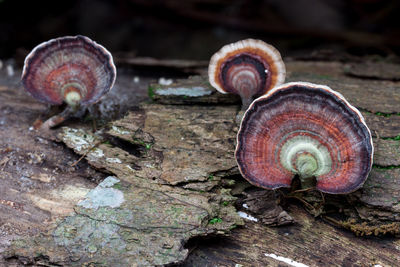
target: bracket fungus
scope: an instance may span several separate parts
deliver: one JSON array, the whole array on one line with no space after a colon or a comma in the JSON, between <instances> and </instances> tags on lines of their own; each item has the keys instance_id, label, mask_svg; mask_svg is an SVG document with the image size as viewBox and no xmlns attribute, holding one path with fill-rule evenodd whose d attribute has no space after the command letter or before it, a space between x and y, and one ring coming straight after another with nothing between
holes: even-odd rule
<instances>
[{"instance_id":1,"label":"bracket fungus","mask_svg":"<svg viewBox=\"0 0 400 267\"><path fill-rule=\"evenodd\" d=\"M244 178L254 185L269 189L274 189L291 186L291 182L295 175L299 176L302 186L307 188L316 181L316 189L322 192L333 194L343 194L353 192L363 185L372 167L373 148L371 134L360 112L346 101L342 95L326 86L302 82L294 82L285 84L275 88L265 95L257 99L250 105L243 118L237 138L237 146L235 155L240 171Z\"/></svg>"},{"instance_id":2,"label":"bracket fungus","mask_svg":"<svg viewBox=\"0 0 400 267\"><path fill-rule=\"evenodd\" d=\"M54 126L60 123L72 112L76 111L79 107L95 103L112 88L116 78L116 70L111 53L107 51L104 47L98 44L87 37L78 35L56 38L40 44L31 51L26 58L21 79L23 84L26 89L32 96L40 101L54 105L61 105L64 101L68 106L62 113L51 118L43 124L46 128Z\"/></svg>"},{"instance_id":3,"label":"bracket fungus","mask_svg":"<svg viewBox=\"0 0 400 267\"><path fill-rule=\"evenodd\" d=\"M247 39L226 45L212 56L209 65L208 72L210 84L220 92L225 94L230 93L240 95L242 102L242 110L246 110L249 105L255 98L264 94L274 87L283 83L285 79L286 70L280 54L274 47L260 40L251 39Z\"/></svg>"}]
</instances>

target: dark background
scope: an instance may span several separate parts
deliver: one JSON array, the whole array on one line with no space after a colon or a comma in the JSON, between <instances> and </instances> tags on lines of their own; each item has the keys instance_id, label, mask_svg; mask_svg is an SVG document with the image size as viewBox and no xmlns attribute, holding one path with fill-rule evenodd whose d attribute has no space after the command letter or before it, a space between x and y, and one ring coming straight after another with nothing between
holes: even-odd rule
<instances>
[{"instance_id":1,"label":"dark background","mask_svg":"<svg viewBox=\"0 0 400 267\"><path fill-rule=\"evenodd\" d=\"M0 59L15 58L22 58L35 46L41 42L60 36L82 34L90 37L113 52L124 52L131 55L161 58L196 59L208 60L212 54L224 44L246 38L259 38L276 46L284 57L302 58L317 50L322 51L330 55L347 54L360 56L373 55L397 60L400 53L400 7L400 1L396 0L381 1L377 0L258 0L251 1L239 0L121 0L110 1L102 0L36 1L0 0Z\"/></svg>"}]
</instances>

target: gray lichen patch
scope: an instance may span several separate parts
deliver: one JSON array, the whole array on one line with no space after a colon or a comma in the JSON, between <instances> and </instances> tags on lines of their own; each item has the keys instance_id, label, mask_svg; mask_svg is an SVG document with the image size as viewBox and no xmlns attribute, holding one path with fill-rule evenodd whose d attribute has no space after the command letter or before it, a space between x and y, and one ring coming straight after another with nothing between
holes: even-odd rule
<instances>
[{"instance_id":1,"label":"gray lichen patch","mask_svg":"<svg viewBox=\"0 0 400 267\"><path fill-rule=\"evenodd\" d=\"M123 135L127 135L131 134L131 132L124 129L120 127L114 126L112 126L112 130L118 133Z\"/></svg>"},{"instance_id":2,"label":"gray lichen patch","mask_svg":"<svg viewBox=\"0 0 400 267\"><path fill-rule=\"evenodd\" d=\"M92 148L93 145L95 140L95 137L81 129L77 129L65 127L62 128L63 134L59 136L62 136L62 141L66 143L70 143L74 148L75 151L78 152L84 151L88 149Z\"/></svg>"},{"instance_id":3,"label":"gray lichen patch","mask_svg":"<svg viewBox=\"0 0 400 267\"><path fill-rule=\"evenodd\" d=\"M116 183L120 181L112 176L108 177L94 189L87 194L86 198L77 204L79 206L90 209L97 209L100 207L107 207L116 208L120 206L124 201L124 197L123 193L119 190L110 187Z\"/></svg>"},{"instance_id":4,"label":"gray lichen patch","mask_svg":"<svg viewBox=\"0 0 400 267\"><path fill-rule=\"evenodd\" d=\"M104 157L104 154L102 150L98 148L94 148L88 153L88 157L95 158L93 159L100 158Z\"/></svg>"},{"instance_id":5,"label":"gray lichen patch","mask_svg":"<svg viewBox=\"0 0 400 267\"><path fill-rule=\"evenodd\" d=\"M191 237L213 233L225 233L238 224L242 223L233 206L220 204L225 202L232 203L234 198L225 191L217 194L205 193L198 193L170 186L150 185L144 187L137 185L123 185L119 183L112 183L106 179L104 184L98 187L109 189L119 186L124 194L125 201L118 207L112 208L106 204L93 210L92 206L86 207L79 205L74 209L76 213L62 221L53 232L51 236L40 236L35 238L35 245L22 242L16 242L12 249L10 256L15 255L21 256L34 262L33 255L41 254L47 257L49 263L73 266L80 266L94 262L100 265L109 266L146 266L163 265L182 262L188 256L188 250L182 246ZM214 224L208 223L214 218L220 218Z\"/></svg>"},{"instance_id":6,"label":"gray lichen patch","mask_svg":"<svg viewBox=\"0 0 400 267\"><path fill-rule=\"evenodd\" d=\"M209 83L207 78L202 76L192 76L187 79L178 80L172 85L151 84L149 88L149 95L156 103L173 104L188 104L190 105L198 103L207 105L216 104L236 104L240 103L240 97L238 96L218 93Z\"/></svg>"},{"instance_id":7,"label":"gray lichen patch","mask_svg":"<svg viewBox=\"0 0 400 267\"><path fill-rule=\"evenodd\" d=\"M87 263L94 262L101 266L146 266L163 265L167 262L175 263L186 256L186 250L182 249L182 245L174 234L156 230L149 232L144 232L107 222L94 220L84 216L76 216L69 218L59 226L53 234L54 239L57 245L61 247L68 247L71 256L75 261L70 264L82 266L80 263Z\"/></svg>"},{"instance_id":8,"label":"gray lichen patch","mask_svg":"<svg viewBox=\"0 0 400 267\"><path fill-rule=\"evenodd\" d=\"M122 163L122 161L118 158L106 158L106 161L109 163Z\"/></svg>"},{"instance_id":9,"label":"gray lichen patch","mask_svg":"<svg viewBox=\"0 0 400 267\"><path fill-rule=\"evenodd\" d=\"M213 91L208 88L207 88L196 86L192 87L176 87L160 88L155 91L155 94L166 96L164 95L186 96L189 97L198 97L202 96L211 95Z\"/></svg>"},{"instance_id":10,"label":"gray lichen patch","mask_svg":"<svg viewBox=\"0 0 400 267\"><path fill-rule=\"evenodd\" d=\"M101 182L98 186L103 188L107 188L111 187L120 182L120 180L115 177L111 176L108 176L106 179Z\"/></svg>"}]
</instances>

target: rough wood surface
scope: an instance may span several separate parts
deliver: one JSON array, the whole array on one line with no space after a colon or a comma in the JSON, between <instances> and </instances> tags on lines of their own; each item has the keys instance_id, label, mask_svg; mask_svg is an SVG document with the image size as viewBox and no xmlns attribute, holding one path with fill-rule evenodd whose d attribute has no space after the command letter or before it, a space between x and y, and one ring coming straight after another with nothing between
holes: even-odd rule
<instances>
[{"instance_id":1,"label":"rough wood surface","mask_svg":"<svg viewBox=\"0 0 400 267\"><path fill-rule=\"evenodd\" d=\"M238 98L214 93L204 78L196 77L167 86L152 84L149 92L155 103L142 105L140 109L134 107L147 93L148 80L143 79L136 85L129 75L121 75L110 97L90 109L88 117L96 117L99 124L93 130L89 122L67 121L64 128L52 131L49 136L28 129L46 108L26 95L15 78L0 74L0 132L3 141L0 147L0 241L1 265L31 263L48 265L54 263L64 265L92 263L97 265L119 263L134 265L177 263L188 257L182 266L232 266L237 263L246 266L284 265L282 258L274 259L272 253L310 266L369 266L375 264L394 267L399 261L400 202L399 141L400 127L399 82L391 80L363 80L346 72L346 64L337 62L288 62L288 79L314 82L328 85L342 93L352 104L361 109L374 136L375 156L373 169L363 189L347 196L323 196L314 192L300 192L281 190L272 193L256 190L241 178L234 163L233 154L237 126L233 120L240 107ZM232 226L240 222L232 205L235 201L232 195L238 198L236 207L246 219L246 226L234 229L227 237L191 238L220 232L227 233ZM102 128L102 120L109 120L130 109L126 116ZM171 234L153 226L177 224ZM102 192L112 192L114 201L104 201ZM74 151L53 140L57 132L61 141ZM182 207L180 216L176 216L176 206ZM80 162L74 152L85 157ZM354 235L380 235L367 238ZM115 201L122 194L125 202ZM264 225L281 225L278 229ZM121 253L127 257L121 262ZM189 240L187 247L181 246Z\"/></svg>"},{"instance_id":2,"label":"rough wood surface","mask_svg":"<svg viewBox=\"0 0 400 267\"><path fill-rule=\"evenodd\" d=\"M393 63L387 62L374 61L370 61L360 64L350 64L346 65L345 72L347 74L356 77L371 79L385 80L400 81L400 69L398 65Z\"/></svg>"},{"instance_id":3,"label":"rough wood surface","mask_svg":"<svg viewBox=\"0 0 400 267\"><path fill-rule=\"evenodd\" d=\"M182 267L197 266L217 266L224 267L241 265L261 267L266 266L293 266L286 263L282 259L278 260L271 254L309 266L373 266L377 264L384 266L397 266L400 259L400 239L386 238L355 238L353 234L326 224L320 219L311 217L299 205L290 205L286 210L294 216L295 224L281 227L267 227L255 222L247 222L245 227L235 230L227 237L204 240L196 240L191 243L192 253Z\"/></svg>"},{"instance_id":4,"label":"rough wood surface","mask_svg":"<svg viewBox=\"0 0 400 267\"><path fill-rule=\"evenodd\" d=\"M395 138L399 139L400 133L400 116L397 114L384 114L380 113L374 114L370 112L362 112L368 126L371 130L372 136L385 139L395 139Z\"/></svg>"},{"instance_id":5,"label":"rough wood surface","mask_svg":"<svg viewBox=\"0 0 400 267\"><path fill-rule=\"evenodd\" d=\"M363 222L373 223L379 233L386 232L379 227L387 228L381 225L395 223L389 232L399 234L400 224L398 208L400 187L398 183L400 177L397 172L397 168L399 168L400 144L399 140L400 128L396 125L400 118L398 114L400 109L399 102L399 82L382 80L363 80L348 76L344 70L347 65L337 62L290 62L288 66L288 81L306 81L329 85L333 89L342 93L352 104L361 109L374 137L375 154L374 159L374 167L363 189L349 196L341 196L333 198L329 196L324 199L299 195L293 196L295 197L320 203L326 201L326 206L330 206L330 202L339 202L350 207L346 209L345 213L348 218L361 218ZM198 83L187 82L180 84L174 84L166 86L153 86L153 99L157 102L179 105L185 104L188 99L194 103L207 103L207 97L214 100L225 95L194 95L190 92L196 91ZM212 89L203 76L203 92ZM311 207L311 212L319 215L327 210L316 210ZM365 228L365 232L356 232L360 234L372 233L369 228ZM190 78L191 81L197 81L201 78ZM359 214L359 210L363 210L363 214ZM221 111L226 107L220 107ZM387 179L382 181L383 176Z\"/></svg>"},{"instance_id":6,"label":"rough wood surface","mask_svg":"<svg viewBox=\"0 0 400 267\"><path fill-rule=\"evenodd\" d=\"M235 125L233 121L235 112L232 107L221 113L217 108L203 108L195 109L182 106L178 108L156 105L149 105L111 124L106 139L88 130L65 127L60 130L58 137L78 154L85 156L89 163L96 168L105 170L116 176L109 176L74 207L74 213L68 216L51 231L48 236L14 242L7 257L15 257L34 263L38 261L35 255L41 254L46 260L40 260L47 264L84 265L93 262L108 266L112 265L129 266L136 264L140 266L163 265L182 262L187 256L188 252L183 246L189 239L197 236L213 234L223 234L243 223L233 206L235 198L227 190L221 187L221 178L227 175L235 165L232 153L234 142L229 137ZM120 139L126 142L118 147L116 139ZM168 127L169 131L165 132L164 127Z\"/></svg>"},{"instance_id":7,"label":"rough wood surface","mask_svg":"<svg viewBox=\"0 0 400 267\"><path fill-rule=\"evenodd\" d=\"M325 84L329 86L333 89L343 94L350 103L360 109L374 113L384 113L393 114L399 112L399 106L400 96L398 92L399 88L399 83L394 81L366 79L360 79L346 75L344 72L345 68L345 64L337 62L293 62L288 67L288 74L287 81L306 81L321 84Z\"/></svg>"}]
</instances>

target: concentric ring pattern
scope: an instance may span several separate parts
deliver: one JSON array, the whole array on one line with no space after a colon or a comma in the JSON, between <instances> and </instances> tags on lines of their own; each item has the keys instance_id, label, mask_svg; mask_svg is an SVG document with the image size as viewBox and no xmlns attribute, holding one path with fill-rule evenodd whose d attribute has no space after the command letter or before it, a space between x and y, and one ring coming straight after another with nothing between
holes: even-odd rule
<instances>
[{"instance_id":1,"label":"concentric ring pattern","mask_svg":"<svg viewBox=\"0 0 400 267\"><path fill-rule=\"evenodd\" d=\"M116 71L111 54L102 46L84 36L68 36L50 40L41 44L34 48L30 54L26 57L22 77L22 82L24 86L31 95L40 101L55 104L62 104L66 96L71 90L75 90L80 96L80 104L90 104L97 101L112 88L116 77Z\"/></svg>"},{"instance_id":2,"label":"concentric ring pattern","mask_svg":"<svg viewBox=\"0 0 400 267\"><path fill-rule=\"evenodd\" d=\"M260 40L250 39L246 39L224 46L216 53L211 58L208 71L211 85L217 89L220 93L231 93L239 95L243 98L248 99L262 95L272 88L283 83L285 78L286 71L285 66L278 51L272 46Z\"/></svg>"},{"instance_id":3,"label":"concentric ring pattern","mask_svg":"<svg viewBox=\"0 0 400 267\"><path fill-rule=\"evenodd\" d=\"M245 114L237 138L236 159L243 177L253 184L264 188L275 189L281 187L290 187L292 179L296 174L303 178L314 176L317 181L317 189L323 192L335 194L348 193L356 190L365 182L372 165L373 146L370 132L358 110L349 104L340 94L325 86L299 82L285 84L271 91L253 102Z\"/></svg>"}]
</instances>

